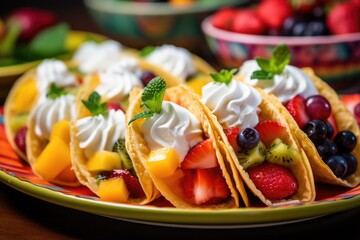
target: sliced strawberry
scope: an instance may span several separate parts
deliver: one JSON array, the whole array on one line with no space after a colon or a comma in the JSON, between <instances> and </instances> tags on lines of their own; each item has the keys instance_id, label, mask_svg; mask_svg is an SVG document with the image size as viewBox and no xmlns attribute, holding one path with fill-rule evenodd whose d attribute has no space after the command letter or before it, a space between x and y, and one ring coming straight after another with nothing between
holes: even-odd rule
<instances>
[{"instance_id":1,"label":"sliced strawberry","mask_svg":"<svg viewBox=\"0 0 360 240\"><path fill-rule=\"evenodd\" d=\"M236 13L233 19L233 24L231 28L232 31L240 33L247 34L260 35L264 33L266 29L266 26L262 19L260 18L255 10L251 9L241 9L236 12Z\"/></svg>"},{"instance_id":2,"label":"sliced strawberry","mask_svg":"<svg viewBox=\"0 0 360 240\"><path fill-rule=\"evenodd\" d=\"M184 170L183 187L184 195L193 202L197 205L206 203L213 204L217 204L228 197L230 193L229 189L220 169L221 168L212 168L208 169Z\"/></svg>"},{"instance_id":3,"label":"sliced strawberry","mask_svg":"<svg viewBox=\"0 0 360 240\"><path fill-rule=\"evenodd\" d=\"M113 171L107 172L105 174L105 178L108 179L119 177L122 177L125 181L126 186L128 189L130 193L130 196L134 198L140 198L145 196L145 194L138 179L131 174L130 171L129 171L125 169L114 169Z\"/></svg>"},{"instance_id":4,"label":"sliced strawberry","mask_svg":"<svg viewBox=\"0 0 360 240\"><path fill-rule=\"evenodd\" d=\"M272 29L279 30L282 26L285 19L292 15L292 8L288 1L286 0L262 0L258 6L257 11L258 14L267 25L268 27Z\"/></svg>"},{"instance_id":5,"label":"sliced strawberry","mask_svg":"<svg viewBox=\"0 0 360 240\"><path fill-rule=\"evenodd\" d=\"M252 167L247 170L250 178L258 189L260 190L265 197L271 200L278 200L286 198L292 195L297 192L298 188L298 183L296 179L291 170L281 165L266 162L262 164Z\"/></svg>"},{"instance_id":6,"label":"sliced strawberry","mask_svg":"<svg viewBox=\"0 0 360 240\"><path fill-rule=\"evenodd\" d=\"M309 120L310 122L310 118L306 112L305 106L305 99L299 94L293 98L288 101L285 106L294 119L297 123L300 128L302 129Z\"/></svg>"},{"instance_id":7,"label":"sliced strawberry","mask_svg":"<svg viewBox=\"0 0 360 240\"><path fill-rule=\"evenodd\" d=\"M255 127L255 128L258 132L260 136L260 141L265 144L265 146L269 147L273 141L277 138L283 139L286 135L286 129L283 125L278 122L270 120L266 120L258 123Z\"/></svg>"},{"instance_id":8,"label":"sliced strawberry","mask_svg":"<svg viewBox=\"0 0 360 240\"><path fill-rule=\"evenodd\" d=\"M326 23L331 33L335 35L346 34L360 32L360 5L355 3L351 1L344 1L337 4L332 8L330 10L328 14L327 13Z\"/></svg>"},{"instance_id":9,"label":"sliced strawberry","mask_svg":"<svg viewBox=\"0 0 360 240\"><path fill-rule=\"evenodd\" d=\"M231 127L224 129L224 132L227 137L228 140L230 144L236 153L237 152L241 150L241 149L237 143L236 139L238 134L240 133L241 129L237 127Z\"/></svg>"},{"instance_id":10,"label":"sliced strawberry","mask_svg":"<svg viewBox=\"0 0 360 240\"><path fill-rule=\"evenodd\" d=\"M347 94L340 97L341 100L346 106L349 110L354 116L359 126L360 126L360 93L355 93L351 94Z\"/></svg>"},{"instance_id":11,"label":"sliced strawberry","mask_svg":"<svg viewBox=\"0 0 360 240\"><path fill-rule=\"evenodd\" d=\"M197 144L191 149L189 151L185 157L181 164L181 168L184 169L196 169L200 168L202 169L211 168L219 166L212 140L208 138L208 139L205 140Z\"/></svg>"},{"instance_id":12,"label":"sliced strawberry","mask_svg":"<svg viewBox=\"0 0 360 240\"><path fill-rule=\"evenodd\" d=\"M227 7L219 10L213 15L212 19L212 23L215 27L220 28L226 30L230 30L232 26L233 22L233 19L237 11L235 8L231 7Z\"/></svg>"}]
</instances>

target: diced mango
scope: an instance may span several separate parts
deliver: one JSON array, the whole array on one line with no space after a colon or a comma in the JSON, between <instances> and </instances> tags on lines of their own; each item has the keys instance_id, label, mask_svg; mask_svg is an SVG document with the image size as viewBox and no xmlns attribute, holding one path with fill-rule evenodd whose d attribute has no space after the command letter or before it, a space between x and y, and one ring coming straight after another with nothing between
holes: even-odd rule
<instances>
[{"instance_id":1,"label":"diced mango","mask_svg":"<svg viewBox=\"0 0 360 240\"><path fill-rule=\"evenodd\" d=\"M124 179L120 177L121 178L114 178L100 182L99 188L97 193L101 200L105 201L122 202L127 202L128 199L130 194L126 186Z\"/></svg>"},{"instance_id":2,"label":"diced mango","mask_svg":"<svg viewBox=\"0 0 360 240\"><path fill-rule=\"evenodd\" d=\"M54 137L47 145L42 152L36 161L34 165L35 171L40 175L46 179L53 179L62 172L69 166L71 165L70 149L69 144L65 142L65 141L58 137Z\"/></svg>"},{"instance_id":3,"label":"diced mango","mask_svg":"<svg viewBox=\"0 0 360 240\"><path fill-rule=\"evenodd\" d=\"M178 156L174 149L170 148L159 148L161 149L157 149L150 152L147 162L146 162L149 172L154 175L158 177L163 178L171 176L180 165L180 161Z\"/></svg>"},{"instance_id":4,"label":"diced mango","mask_svg":"<svg viewBox=\"0 0 360 240\"><path fill-rule=\"evenodd\" d=\"M64 171L61 172L61 173L55 178L64 182L76 182L78 181L76 176L75 173L71 167L71 165L69 166L67 166Z\"/></svg>"},{"instance_id":5,"label":"diced mango","mask_svg":"<svg viewBox=\"0 0 360 240\"><path fill-rule=\"evenodd\" d=\"M15 112L25 112L30 110L36 98L37 94L37 87L35 79L30 79L22 84L18 89L12 103Z\"/></svg>"},{"instance_id":6,"label":"diced mango","mask_svg":"<svg viewBox=\"0 0 360 240\"><path fill-rule=\"evenodd\" d=\"M200 95L202 95L202 87L206 85L207 83L211 82L211 80L207 78L203 78L200 77L193 79L185 83L194 91L194 92Z\"/></svg>"},{"instance_id":7,"label":"diced mango","mask_svg":"<svg viewBox=\"0 0 360 240\"><path fill-rule=\"evenodd\" d=\"M58 137L65 141L66 143L70 143L70 122L65 120L63 120L54 124L50 137L50 142L54 137Z\"/></svg>"},{"instance_id":8,"label":"diced mango","mask_svg":"<svg viewBox=\"0 0 360 240\"><path fill-rule=\"evenodd\" d=\"M121 170L121 161L120 157L118 153L109 151L102 150L94 153L90 158L87 163L87 170L96 172L101 171L105 171L112 170L116 168Z\"/></svg>"}]
</instances>

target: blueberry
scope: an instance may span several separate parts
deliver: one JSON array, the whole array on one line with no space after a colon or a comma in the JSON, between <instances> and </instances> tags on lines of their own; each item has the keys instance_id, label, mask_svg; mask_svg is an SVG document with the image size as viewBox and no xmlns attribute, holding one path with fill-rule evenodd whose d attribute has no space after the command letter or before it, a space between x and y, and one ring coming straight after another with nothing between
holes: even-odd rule
<instances>
[{"instance_id":1,"label":"blueberry","mask_svg":"<svg viewBox=\"0 0 360 240\"><path fill-rule=\"evenodd\" d=\"M332 141L328 139L326 139L326 140L317 146L317 150L319 154L322 158L322 159L326 159L331 156L336 154L337 152L337 148L336 144Z\"/></svg>"},{"instance_id":2,"label":"blueberry","mask_svg":"<svg viewBox=\"0 0 360 240\"><path fill-rule=\"evenodd\" d=\"M330 121L324 120L325 125L326 123L327 131L326 136L327 138L331 138L334 133L334 129L333 125L329 122Z\"/></svg>"},{"instance_id":3,"label":"blueberry","mask_svg":"<svg viewBox=\"0 0 360 240\"><path fill-rule=\"evenodd\" d=\"M357 139L356 140L356 136L351 131L345 130L337 133L334 139L334 141L338 148L339 152L343 153L348 152L350 152L355 148Z\"/></svg>"},{"instance_id":4,"label":"blueberry","mask_svg":"<svg viewBox=\"0 0 360 240\"><path fill-rule=\"evenodd\" d=\"M239 134L237 135L236 139L237 143L241 148L246 149L251 149L257 146L260 140L260 138L259 134L256 129L249 127L241 130Z\"/></svg>"},{"instance_id":5,"label":"blueberry","mask_svg":"<svg viewBox=\"0 0 360 240\"><path fill-rule=\"evenodd\" d=\"M355 156L349 153L344 153L340 155L346 160L348 166L347 171L345 175L346 176L353 174L356 171L357 167L357 160Z\"/></svg>"},{"instance_id":6,"label":"blueberry","mask_svg":"<svg viewBox=\"0 0 360 240\"><path fill-rule=\"evenodd\" d=\"M320 120L311 120L304 126L303 130L311 140L316 146L322 143L326 138L327 131L327 127L324 121Z\"/></svg>"},{"instance_id":7,"label":"blueberry","mask_svg":"<svg viewBox=\"0 0 360 240\"><path fill-rule=\"evenodd\" d=\"M325 160L325 162L333 172L337 178L342 178L346 175L348 166L346 161L343 156L337 155L333 155Z\"/></svg>"}]
</instances>

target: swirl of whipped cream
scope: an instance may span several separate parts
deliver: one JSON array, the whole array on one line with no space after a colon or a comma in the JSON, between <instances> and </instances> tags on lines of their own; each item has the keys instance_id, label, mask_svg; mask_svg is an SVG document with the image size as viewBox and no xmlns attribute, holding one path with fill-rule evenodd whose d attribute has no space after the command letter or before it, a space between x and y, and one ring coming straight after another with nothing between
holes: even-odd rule
<instances>
[{"instance_id":1,"label":"swirl of whipped cream","mask_svg":"<svg viewBox=\"0 0 360 240\"><path fill-rule=\"evenodd\" d=\"M104 71L99 73L100 80L100 84L95 89L100 95L106 97L108 101L121 103L120 102L128 96L131 90L135 87L143 87L141 79L139 77L138 71L140 70L136 60L132 61L134 59L122 59Z\"/></svg>"},{"instance_id":2,"label":"swirl of whipped cream","mask_svg":"<svg viewBox=\"0 0 360 240\"><path fill-rule=\"evenodd\" d=\"M51 83L53 83L58 87L76 86L77 85L77 81L74 75L69 72L67 67L63 61L54 59L45 59L37 68L37 84L39 92L47 91L48 90Z\"/></svg>"},{"instance_id":3,"label":"swirl of whipped cream","mask_svg":"<svg viewBox=\"0 0 360 240\"><path fill-rule=\"evenodd\" d=\"M311 79L299 68L291 65L287 65L282 73L274 76L273 80L267 80L251 79L252 73L256 70L260 70L260 68L256 61L257 60L249 60L244 62L239 71L238 75L245 80L245 82L253 86L262 88L265 92L274 94L280 101L284 104L291 99L296 95L299 94L306 98L312 95L318 94L317 90Z\"/></svg>"},{"instance_id":4,"label":"swirl of whipped cream","mask_svg":"<svg viewBox=\"0 0 360 240\"><path fill-rule=\"evenodd\" d=\"M225 128L234 126L242 128L253 127L259 122L258 115L258 106L262 100L260 93L250 86L241 82L232 79L229 84L213 82L206 84L202 89L202 97L201 101L208 107L217 118L222 127Z\"/></svg>"},{"instance_id":5,"label":"swirl of whipped cream","mask_svg":"<svg viewBox=\"0 0 360 240\"><path fill-rule=\"evenodd\" d=\"M76 100L76 96L69 94L63 95L55 99L43 97L37 104L32 112L30 117L34 120L35 124L35 134L39 137L43 139L49 139L54 124L62 120L66 120L70 121L76 118L76 113L75 106Z\"/></svg>"},{"instance_id":6,"label":"swirl of whipped cream","mask_svg":"<svg viewBox=\"0 0 360 240\"><path fill-rule=\"evenodd\" d=\"M73 60L79 63L79 68L81 72L88 73L92 73L104 69L115 61L120 58L120 53L123 48L119 42L112 40L107 40L100 43L96 43L88 41L81 45L77 51L73 56L72 60Z\"/></svg>"},{"instance_id":7,"label":"swirl of whipped cream","mask_svg":"<svg viewBox=\"0 0 360 240\"><path fill-rule=\"evenodd\" d=\"M151 63L159 66L169 72L170 72L176 76L179 77L185 81L188 77L196 72L196 70L192 58L191 53L187 50L183 48L178 47L171 45L163 45L158 47L146 57L147 61L151 62Z\"/></svg>"},{"instance_id":8,"label":"swirl of whipped cream","mask_svg":"<svg viewBox=\"0 0 360 240\"><path fill-rule=\"evenodd\" d=\"M124 113L120 110L115 111L113 109L108 112L107 116L101 115L91 116L80 119L76 121L76 125L78 132L76 136L80 143L79 148L84 149L85 155L88 158L92 156L96 151L104 150L111 151L115 143L119 139L124 139L125 137L126 122Z\"/></svg>"},{"instance_id":9,"label":"swirl of whipped cream","mask_svg":"<svg viewBox=\"0 0 360 240\"><path fill-rule=\"evenodd\" d=\"M165 147L173 148L178 155L180 161L183 161L189 149L199 142L203 140L200 123L194 115L186 109L172 102L164 101L162 104L162 109L161 113L155 115L144 122L142 126L142 132L144 133L145 139L150 149L152 150Z\"/></svg>"}]
</instances>

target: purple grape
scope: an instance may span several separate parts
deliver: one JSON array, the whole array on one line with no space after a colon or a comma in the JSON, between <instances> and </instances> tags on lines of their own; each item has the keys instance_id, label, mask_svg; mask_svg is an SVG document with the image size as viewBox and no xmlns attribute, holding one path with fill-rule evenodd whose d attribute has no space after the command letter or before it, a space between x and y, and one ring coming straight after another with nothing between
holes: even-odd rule
<instances>
[{"instance_id":1,"label":"purple grape","mask_svg":"<svg viewBox=\"0 0 360 240\"><path fill-rule=\"evenodd\" d=\"M328 139L325 140L325 141L320 144L316 147L319 154L322 158L322 159L326 159L330 157L331 156L335 155L337 152L337 148L336 144L332 141Z\"/></svg>"},{"instance_id":2,"label":"purple grape","mask_svg":"<svg viewBox=\"0 0 360 240\"><path fill-rule=\"evenodd\" d=\"M337 178L342 178L346 175L348 166L346 161L343 156L338 155L334 155L325 160L325 162L333 172Z\"/></svg>"},{"instance_id":3,"label":"purple grape","mask_svg":"<svg viewBox=\"0 0 360 240\"><path fill-rule=\"evenodd\" d=\"M355 148L357 140L356 137L353 132L346 130L338 132L334 138L334 143L337 145L339 152L343 153L348 152L350 152Z\"/></svg>"},{"instance_id":4,"label":"purple grape","mask_svg":"<svg viewBox=\"0 0 360 240\"><path fill-rule=\"evenodd\" d=\"M307 135L310 139L316 146L320 144L324 141L325 141L327 132L327 127L324 121L320 120L312 120L305 124L305 125L303 128L303 130Z\"/></svg>"},{"instance_id":5,"label":"purple grape","mask_svg":"<svg viewBox=\"0 0 360 240\"><path fill-rule=\"evenodd\" d=\"M142 73L140 78L144 86L145 88L149 82L154 78L157 76L152 72L150 71L145 71L143 72Z\"/></svg>"},{"instance_id":6,"label":"purple grape","mask_svg":"<svg viewBox=\"0 0 360 240\"><path fill-rule=\"evenodd\" d=\"M306 111L312 120L313 119L317 119L324 120L328 119L331 114L331 106L328 100L324 97L320 95L314 95L307 98L305 104Z\"/></svg>"},{"instance_id":7,"label":"purple grape","mask_svg":"<svg viewBox=\"0 0 360 240\"><path fill-rule=\"evenodd\" d=\"M344 153L340 155L346 160L348 166L347 171L345 175L348 176L352 174L356 171L358 163L357 164L357 160L355 156L350 153Z\"/></svg>"}]
</instances>

